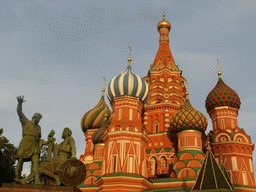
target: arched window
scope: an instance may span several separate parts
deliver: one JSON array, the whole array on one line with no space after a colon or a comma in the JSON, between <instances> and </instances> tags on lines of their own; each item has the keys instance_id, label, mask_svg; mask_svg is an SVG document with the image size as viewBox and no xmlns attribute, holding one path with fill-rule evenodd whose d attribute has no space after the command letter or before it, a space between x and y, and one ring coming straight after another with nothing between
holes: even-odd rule
<instances>
[{"instance_id":1,"label":"arched window","mask_svg":"<svg viewBox=\"0 0 256 192\"><path fill-rule=\"evenodd\" d=\"M154 120L152 128L153 130L152 129L153 133L159 133L159 122L156 118L156 120Z\"/></svg>"},{"instance_id":2,"label":"arched window","mask_svg":"<svg viewBox=\"0 0 256 192\"><path fill-rule=\"evenodd\" d=\"M157 161L155 157L153 157L150 159L150 163L151 175L155 175L156 173L157 165Z\"/></svg>"},{"instance_id":3,"label":"arched window","mask_svg":"<svg viewBox=\"0 0 256 192\"><path fill-rule=\"evenodd\" d=\"M164 157L164 156L160 158L161 162L161 167L166 167L167 166L167 162L166 157Z\"/></svg>"},{"instance_id":4,"label":"arched window","mask_svg":"<svg viewBox=\"0 0 256 192\"><path fill-rule=\"evenodd\" d=\"M158 133L159 131L159 129L158 124L155 124L155 133Z\"/></svg>"}]
</instances>

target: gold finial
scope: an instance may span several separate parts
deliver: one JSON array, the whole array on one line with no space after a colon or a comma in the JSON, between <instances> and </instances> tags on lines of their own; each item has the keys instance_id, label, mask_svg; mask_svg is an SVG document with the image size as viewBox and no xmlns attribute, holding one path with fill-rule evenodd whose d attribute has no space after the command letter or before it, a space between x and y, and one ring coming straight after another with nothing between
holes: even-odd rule
<instances>
[{"instance_id":1,"label":"gold finial","mask_svg":"<svg viewBox=\"0 0 256 192\"><path fill-rule=\"evenodd\" d=\"M207 151L211 151L210 142L208 138L207 144L207 148L206 146Z\"/></svg>"},{"instance_id":2,"label":"gold finial","mask_svg":"<svg viewBox=\"0 0 256 192\"><path fill-rule=\"evenodd\" d=\"M128 62L128 66L131 66L130 63L132 61L131 56L131 52L132 50L130 46L128 46L129 50L129 55Z\"/></svg>"},{"instance_id":3,"label":"gold finial","mask_svg":"<svg viewBox=\"0 0 256 192\"><path fill-rule=\"evenodd\" d=\"M103 87L102 92L102 96L104 96L105 88L105 82L107 81L105 77L103 77L104 81L103 79Z\"/></svg>"},{"instance_id":4,"label":"gold finial","mask_svg":"<svg viewBox=\"0 0 256 192\"><path fill-rule=\"evenodd\" d=\"M217 57L218 67L218 74L219 78L221 78L221 74L219 64L220 66L219 61Z\"/></svg>"},{"instance_id":5,"label":"gold finial","mask_svg":"<svg viewBox=\"0 0 256 192\"><path fill-rule=\"evenodd\" d=\"M165 19L165 10L163 6L163 20L158 23L157 28L160 33L160 29L163 28L165 28L169 30L169 32L171 28L171 24L167 21Z\"/></svg>"}]
</instances>

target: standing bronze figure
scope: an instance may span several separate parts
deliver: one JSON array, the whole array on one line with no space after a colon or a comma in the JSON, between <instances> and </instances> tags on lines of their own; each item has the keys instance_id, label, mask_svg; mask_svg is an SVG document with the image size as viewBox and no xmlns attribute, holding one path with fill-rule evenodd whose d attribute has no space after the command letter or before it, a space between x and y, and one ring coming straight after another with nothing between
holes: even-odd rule
<instances>
[{"instance_id":1,"label":"standing bronze figure","mask_svg":"<svg viewBox=\"0 0 256 192\"><path fill-rule=\"evenodd\" d=\"M19 146L17 154L18 163L16 169L15 173L16 177L15 180L23 184L26 184L28 180L29 180L33 177L35 177L35 184L41 184L40 180L39 179L39 154L41 149L39 149L39 141L41 137L41 128L38 124L42 117L43 116L39 113L35 113L33 116L31 121L28 120L22 111L22 105L25 101L23 96L18 96L17 99L18 103L17 107L17 111L22 127L22 139ZM31 170L30 175L27 177L23 179L20 178L23 165L24 161L32 161Z\"/></svg>"}]
</instances>

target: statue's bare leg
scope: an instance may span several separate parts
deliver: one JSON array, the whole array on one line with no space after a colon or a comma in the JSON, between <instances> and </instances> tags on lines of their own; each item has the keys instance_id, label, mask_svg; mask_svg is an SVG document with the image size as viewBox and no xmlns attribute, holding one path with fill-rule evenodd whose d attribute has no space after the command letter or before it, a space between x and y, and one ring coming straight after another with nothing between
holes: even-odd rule
<instances>
[{"instance_id":1,"label":"statue's bare leg","mask_svg":"<svg viewBox=\"0 0 256 192\"><path fill-rule=\"evenodd\" d=\"M20 178L22 169L24 161L24 159L20 159L22 158L18 159L18 163L16 167L15 174L16 178L15 176L15 180L21 179Z\"/></svg>"},{"instance_id":2,"label":"statue's bare leg","mask_svg":"<svg viewBox=\"0 0 256 192\"><path fill-rule=\"evenodd\" d=\"M33 172L33 176L31 178L34 176L35 176L35 184L41 184L40 180L39 179L39 156L38 154L34 154L34 156L33 154L31 158L32 162L31 169L31 175Z\"/></svg>"},{"instance_id":3,"label":"statue's bare leg","mask_svg":"<svg viewBox=\"0 0 256 192\"><path fill-rule=\"evenodd\" d=\"M34 177L35 177L35 183L33 184L42 184L39 179L39 171L38 160L39 156L36 154L37 155L32 155L31 160L32 161L30 174L25 178L23 179L18 180L18 182L23 183L21 184L26 184L28 181Z\"/></svg>"},{"instance_id":4,"label":"statue's bare leg","mask_svg":"<svg viewBox=\"0 0 256 192\"><path fill-rule=\"evenodd\" d=\"M34 177L35 177L34 168L34 161L32 160L35 160L35 156L34 154L31 158L32 161L30 173L28 176L22 179L19 179L15 180L22 184L26 184L28 181ZM35 180L35 184L39 184L37 183L36 182L36 178ZM38 179L39 181L39 178Z\"/></svg>"}]
</instances>

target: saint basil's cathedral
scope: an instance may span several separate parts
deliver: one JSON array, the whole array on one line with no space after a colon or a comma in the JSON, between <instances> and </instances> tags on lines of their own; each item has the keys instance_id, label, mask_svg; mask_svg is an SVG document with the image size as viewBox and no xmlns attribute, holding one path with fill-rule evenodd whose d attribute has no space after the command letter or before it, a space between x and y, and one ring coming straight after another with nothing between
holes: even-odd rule
<instances>
[{"instance_id":1,"label":"saint basil's cathedral","mask_svg":"<svg viewBox=\"0 0 256 192\"><path fill-rule=\"evenodd\" d=\"M132 71L131 64L131 55L128 59L128 66L123 73L114 77L109 83L106 90L106 94L111 106L112 112L105 103L105 88L102 92L102 96L98 104L92 109L83 115L81 122L81 128L85 135L86 147L84 155L79 158L86 166L86 179L77 187L82 191L94 192L107 191L216 191L234 191L243 192L256 191L253 167L252 154L254 148L250 136L246 134L245 130L238 127L237 122L238 111L241 103L238 94L223 82L220 70L218 74L218 82L206 98L205 107L211 119L213 129L206 136L205 132L208 124L206 117L192 106L190 102L186 84L186 79L182 76L182 72L176 64L169 47L169 34L171 26L163 14L163 20L158 23L157 28L160 34L158 51L146 77L141 78Z\"/></svg>"}]
</instances>

